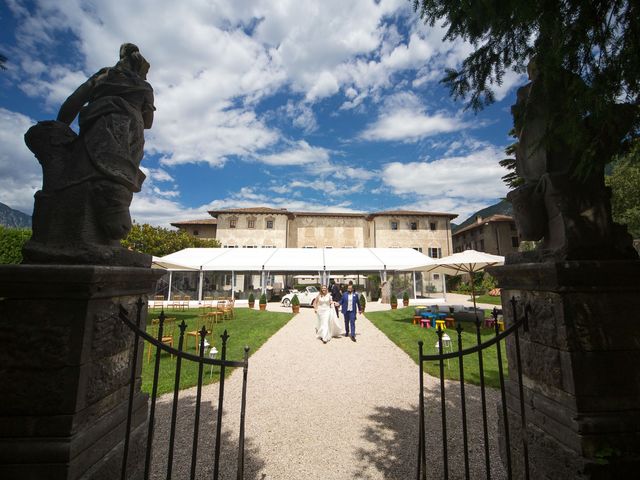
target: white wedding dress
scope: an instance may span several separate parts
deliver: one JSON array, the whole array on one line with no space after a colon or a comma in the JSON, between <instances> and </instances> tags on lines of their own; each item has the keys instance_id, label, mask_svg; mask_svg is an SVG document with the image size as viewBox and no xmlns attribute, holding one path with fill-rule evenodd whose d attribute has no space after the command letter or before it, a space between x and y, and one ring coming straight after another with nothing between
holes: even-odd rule
<instances>
[{"instance_id":1,"label":"white wedding dress","mask_svg":"<svg viewBox=\"0 0 640 480\"><path fill-rule=\"evenodd\" d=\"M344 329L340 324L332 301L331 294L319 295L317 298L317 321L316 325L317 333L317 338L319 338L325 342L327 342L333 337L339 336L344 333Z\"/></svg>"}]
</instances>

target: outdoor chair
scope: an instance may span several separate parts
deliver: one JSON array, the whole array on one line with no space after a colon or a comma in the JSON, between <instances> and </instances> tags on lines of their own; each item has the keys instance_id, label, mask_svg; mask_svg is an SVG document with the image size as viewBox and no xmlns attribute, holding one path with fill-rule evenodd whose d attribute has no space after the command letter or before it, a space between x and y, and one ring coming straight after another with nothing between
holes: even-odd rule
<instances>
[{"instance_id":1,"label":"outdoor chair","mask_svg":"<svg viewBox=\"0 0 640 480\"><path fill-rule=\"evenodd\" d=\"M211 312L207 312L207 313L199 315L199 318L202 318L204 321L204 325L208 335L212 334L213 328L214 316L209 314ZM194 336L196 356L199 352L200 344L200 329L196 330L187 332L186 331L187 339ZM209 343L207 342L205 346ZM206 343L206 337L205 340Z\"/></svg>"},{"instance_id":2,"label":"outdoor chair","mask_svg":"<svg viewBox=\"0 0 640 480\"><path fill-rule=\"evenodd\" d=\"M203 312L204 313L213 309L214 307L214 303L213 305L214 298L210 296L205 296L202 303L200 307Z\"/></svg>"},{"instance_id":3,"label":"outdoor chair","mask_svg":"<svg viewBox=\"0 0 640 480\"><path fill-rule=\"evenodd\" d=\"M165 319L163 326L163 334L160 340L162 343L173 347L174 343L175 325L176 318L173 317L169 317ZM159 323L159 319L151 319L151 329L150 334L153 338L158 339ZM149 343L147 353L147 363L149 363L151 358L151 353L153 349L151 344ZM171 353L171 358L173 357Z\"/></svg>"},{"instance_id":4,"label":"outdoor chair","mask_svg":"<svg viewBox=\"0 0 640 480\"><path fill-rule=\"evenodd\" d=\"M150 308L154 311L158 308L163 309L164 303L164 296L162 295L156 295L150 303L151 303Z\"/></svg>"},{"instance_id":5,"label":"outdoor chair","mask_svg":"<svg viewBox=\"0 0 640 480\"><path fill-rule=\"evenodd\" d=\"M174 295L171 300L168 304L167 307L172 309L174 310L179 309L182 301L182 295Z\"/></svg>"}]
</instances>

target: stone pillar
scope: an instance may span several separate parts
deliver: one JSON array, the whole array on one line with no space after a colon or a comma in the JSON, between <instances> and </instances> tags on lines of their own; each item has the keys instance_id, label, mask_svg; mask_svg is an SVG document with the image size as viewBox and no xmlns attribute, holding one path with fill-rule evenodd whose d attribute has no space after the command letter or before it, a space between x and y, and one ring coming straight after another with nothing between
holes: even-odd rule
<instances>
[{"instance_id":1,"label":"stone pillar","mask_svg":"<svg viewBox=\"0 0 640 480\"><path fill-rule=\"evenodd\" d=\"M578 261L572 262L507 265L489 270L497 277L501 289L506 325L513 324L513 315L509 301L513 295L518 299L518 315L527 302L531 305L528 333L521 334L521 346L524 392L528 425L528 445L532 479L604 479L635 478L640 470L640 261ZM508 401L515 478L522 478L522 448L514 340L512 335L507 343L509 366Z\"/></svg>"},{"instance_id":2,"label":"stone pillar","mask_svg":"<svg viewBox=\"0 0 640 480\"><path fill-rule=\"evenodd\" d=\"M146 317L147 296L160 274L148 268L85 266L13 265L0 267L0 448L0 479L83 479L90 480L119 478L122 458L134 335L117 316L120 304L129 310L131 320L136 321L136 302L140 296L144 302L142 328ZM144 459L147 396L140 393L141 352L139 352L129 459L129 478L139 478Z\"/></svg>"}]
</instances>

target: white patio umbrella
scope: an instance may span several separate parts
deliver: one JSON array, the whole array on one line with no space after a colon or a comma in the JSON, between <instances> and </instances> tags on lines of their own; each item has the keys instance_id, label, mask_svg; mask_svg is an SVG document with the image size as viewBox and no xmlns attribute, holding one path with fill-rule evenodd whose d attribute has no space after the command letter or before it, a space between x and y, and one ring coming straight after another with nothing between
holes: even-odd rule
<instances>
[{"instance_id":1,"label":"white patio umbrella","mask_svg":"<svg viewBox=\"0 0 640 480\"><path fill-rule=\"evenodd\" d=\"M472 250L468 250L438 259L434 259L434 263L430 263L420 266L415 266L406 270L420 270L428 272L442 273L449 275L458 275L462 273L469 273L471 278L472 295L474 307L474 312L476 307L476 300L474 278L473 274L484 270L486 267L500 265L504 265L504 257L502 256L489 254Z\"/></svg>"}]
</instances>

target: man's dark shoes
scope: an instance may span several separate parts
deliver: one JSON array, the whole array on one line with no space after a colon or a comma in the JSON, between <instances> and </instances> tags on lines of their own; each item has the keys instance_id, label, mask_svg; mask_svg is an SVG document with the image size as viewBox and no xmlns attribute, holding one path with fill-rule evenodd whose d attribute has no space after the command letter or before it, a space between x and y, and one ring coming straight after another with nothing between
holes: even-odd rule
<instances>
[{"instance_id":1,"label":"man's dark shoes","mask_svg":"<svg viewBox=\"0 0 640 480\"><path fill-rule=\"evenodd\" d=\"M356 340L355 336L352 336L350 337L353 342L356 342Z\"/></svg>"},{"instance_id":2,"label":"man's dark shoes","mask_svg":"<svg viewBox=\"0 0 640 480\"><path fill-rule=\"evenodd\" d=\"M348 331L347 333L344 334L345 337L348 337L349 335Z\"/></svg>"}]
</instances>

